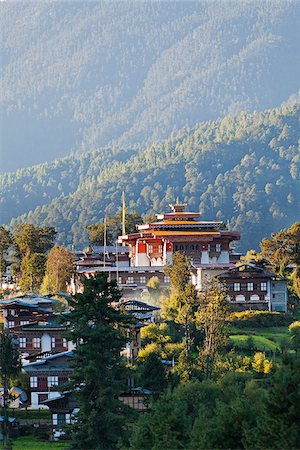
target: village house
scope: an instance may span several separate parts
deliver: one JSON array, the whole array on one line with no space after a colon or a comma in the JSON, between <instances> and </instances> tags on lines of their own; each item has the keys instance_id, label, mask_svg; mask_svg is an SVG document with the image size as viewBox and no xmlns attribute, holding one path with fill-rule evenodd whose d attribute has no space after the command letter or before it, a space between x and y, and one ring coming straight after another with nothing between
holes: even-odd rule
<instances>
[{"instance_id":1,"label":"village house","mask_svg":"<svg viewBox=\"0 0 300 450\"><path fill-rule=\"evenodd\" d=\"M58 318L56 314L46 320L27 324L14 327L12 331L14 335L17 339L20 353L23 359L36 354L50 354L59 353L73 349L73 345L64 338L65 327L62 324L58 323Z\"/></svg>"},{"instance_id":2,"label":"village house","mask_svg":"<svg viewBox=\"0 0 300 450\"><path fill-rule=\"evenodd\" d=\"M286 279L253 264L241 264L219 275L220 281L224 282L228 288L228 298L235 310L254 309L287 312L287 307L288 295Z\"/></svg>"},{"instance_id":3,"label":"village house","mask_svg":"<svg viewBox=\"0 0 300 450\"><path fill-rule=\"evenodd\" d=\"M66 351L61 353L58 353L39 359L35 362L23 366L23 368L29 377L29 387L31 408L36 409L42 407L45 400L59 396L59 388L68 381L72 369L70 365L73 354L72 351Z\"/></svg>"},{"instance_id":4,"label":"village house","mask_svg":"<svg viewBox=\"0 0 300 450\"><path fill-rule=\"evenodd\" d=\"M25 325L47 317L54 312L54 304L59 302L48 297L39 296L35 294L27 294L22 296L0 300L0 320L4 325L4 329Z\"/></svg>"},{"instance_id":5,"label":"village house","mask_svg":"<svg viewBox=\"0 0 300 450\"><path fill-rule=\"evenodd\" d=\"M54 440L60 439L64 434L64 426L73 423L76 419L76 414L79 410L77 406L77 403L73 393L69 391L65 391L57 394L56 396L43 401L42 405L47 407L50 409L52 418L52 432Z\"/></svg>"}]
</instances>

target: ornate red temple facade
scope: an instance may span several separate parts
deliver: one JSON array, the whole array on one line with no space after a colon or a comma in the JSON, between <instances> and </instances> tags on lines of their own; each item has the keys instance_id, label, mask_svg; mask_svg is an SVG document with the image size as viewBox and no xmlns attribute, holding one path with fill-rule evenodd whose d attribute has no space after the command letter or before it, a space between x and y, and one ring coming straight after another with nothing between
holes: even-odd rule
<instances>
[{"instance_id":1,"label":"ornate red temple facade","mask_svg":"<svg viewBox=\"0 0 300 450\"><path fill-rule=\"evenodd\" d=\"M119 236L119 242L130 247L130 265L133 267L159 267L164 266L172 261L172 254L177 251L183 252L190 258L192 266L196 268L230 268L230 243L240 239L240 233L228 231L224 222L210 221L200 221L200 214L192 212L185 212L185 204L177 203L171 206L172 212L164 214L157 214L157 221L147 224L139 225L137 232L124 236Z\"/></svg>"}]
</instances>

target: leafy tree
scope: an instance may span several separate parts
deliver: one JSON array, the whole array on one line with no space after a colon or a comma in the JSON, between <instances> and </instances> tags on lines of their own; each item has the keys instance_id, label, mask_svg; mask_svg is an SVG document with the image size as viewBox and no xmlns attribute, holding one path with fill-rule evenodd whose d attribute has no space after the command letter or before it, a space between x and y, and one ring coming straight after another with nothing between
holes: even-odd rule
<instances>
[{"instance_id":1,"label":"leafy tree","mask_svg":"<svg viewBox=\"0 0 300 450\"><path fill-rule=\"evenodd\" d=\"M262 255L268 259L278 270L281 275L285 275L285 269L288 264L300 264L300 222L296 222L287 230L283 229L277 233L272 233L272 239L264 238L261 243Z\"/></svg>"},{"instance_id":2,"label":"leafy tree","mask_svg":"<svg viewBox=\"0 0 300 450\"><path fill-rule=\"evenodd\" d=\"M89 226L84 227L88 232L89 236L89 240L90 244L95 245L104 245L104 237L105 227L104 223L96 223ZM108 227L107 232L106 238L107 240L107 244L112 245L113 243L113 235L110 229Z\"/></svg>"},{"instance_id":3,"label":"leafy tree","mask_svg":"<svg viewBox=\"0 0 300 450\"><path fill-rule=\"evenodd\" d=\"M29 254L36 253L46 253L54 244L56 233L55 229L52 227L36 227L29 223L16 226L14 230L14 242L17 248L21 255L24 256L29 253Z\"/></svg>"},{"instance_id":4,"label":"leafy tree","mask_svg":"<svg viewBox=\"0 0 300 450\"><path fill-rule=\"evenodd\" d=\"M190 281L190 271L189 262L186 256L178 251L173 254L173 265L166 269L166 273L170 276L171 292L170 297L165 300L163 310L163 316L172 319L177 323L182 325L184 329L185 349L186 357L187 359L191 349L192 342L191 327L195 318L195 312L197 305L197 293L194 285Z\"/></svg>"},{"instance_id":5,"label":"leafy tree","mask_svg":"<svg viewBox=\"0 0 300 450\"><path fill-rule=\"evenodd\" d=\"M9 248L12 243L12 240L10 232L6 230L2 225L0 228L0 284L2 281L2 276L5 271L6 267L5 254Z\"/></svg>"},{"instance_id":6,"label":"leafy tree","mask_svg":"<svg viewBox=\"0 0 300 450\"><path fill-rule=\"evenodd\" d=\"M78 344L74 354L74 369L71 375L70 386L76 396L80 410L77 416L77 421L72 427L72 448L115 449L118 441L124 433L125 417L125 407L118 399L118 394L125 388L125 379L124 366L120 353L126 342L126 337L121 334L120 327L125 327L128 318L117 310L111 307L111 303L120 300L121 292L117 288L115 282L108 282L107 274L99 274L93 278L83 280L84 292L75 296L75 300L71 302L72 310L65 319L68 330L67 338Z\"/></svg>"},{"instance_id":7,"label":"leafy tree","mask_svg":"<svg viewBox=\"0 0 300 450\"><path fill-rule=\"evenodd\" d=\"M299 351L300 349L300 321L295 321L289 326L289 330L291 335L291 339L293 347L296 351Z\"/></svg>"},{"instance_id":8,"label":"leafy tree","mask_svg":"<svg viewBox=\"0 0 300 450\"><path fill-rule=\"evenodd\" d=\"M248 377L243 374L226 374L218 383L208 380L201 382L195 380L180 384L172 391L165 392L152 407L148 414L141 417L138 421L131 437L131 448L135 450L143 448L192 449L239 449L246 448L245 444L248 433L257 423L257 418L261 416L265 391L254 383L248 381Z\"/></svg>"},{"instance_id":9,"label":"leafy tree","mask_svg":"<svg viewBox=\"0 0 300 450\"><path fill-rule=\"evenodd\" d=\"M3 404L4 418L3 425L4 445L4 449L8 450L12 448L9 441L8 430L8 405L9 395L8 391L10 386L10 379L14 378L20 373L21 369L21 364L18 349L13 340L12 336L7 333L3 331L0 334L0 374L3 385L4 392L3 393Z\"/></svg>"},{"instance_id":10,"label":"leafy tree","mask_svg":"<svg viewBox=\"0 0 300 450\"><path fill-rule=\"evenodd\" d=\"M300 393L299 387L300 381L300 362L299 358L289 357L281 368L276 371L271 380L271 385L266 399L264 403L264 409L258 420L257 426L253 427L251 431L249 430L247 438L247 448L264 449L277 449L288 450L292 449L297 450L299 447L300 438L299 415Z\"/></svg>"},{"instance_id":11,"label":"leafy tree","mask_svg":"<svg viewBox=\"0 0 300 450\"><path fill-rule=\"evenodd\" d=\"M14 241L18 251L19 251L22 256L33 253L37 252L38 246L39 234L38 230L34 225L30 224L23 224L17 226L14 230Z\"/></svg>"},{"instance_id":12,"label":"leafy tree","mask_svg":"<svg viewBox=\"0 0 300 450\"><path fill-rule=\"evenodd\" d=\"M118 236L122 234L122 212L118 212L113 216L107 216L106 221L106 241L108 245L113 245L118 237ZM89 240L91 244L103 245L104 239L105 224L101 222L102 223L95 223L91 225L85 227L89 234ZM126 213L125 220L126 233L136 232L136 225L143 223L142 217L135 211L131 211Z\"/></svg>"},{"instance_id":13,"label":"leafy tree","mask_svg":"<svg viewBox=\"0 0 300 450\"><path fill-rule=\"evenodd\" d=\"M225 323L228 313L227 288L217 279L215 278L210 281L207 281L199 295L199 301L200 305L196 314L196 321L198 328L204 332L204 345L202 353L203 362L203 369L207 378L211 378L214 368L215 358L218 352L227 343L227 336Z\"/></svg>"},{"instance_id":14,"label":"leafy tree","mask_svg":"<svg viewBox=\"0 0 300 450\"><path fill-rule=\"evenodd\" d=\"M67 285L70 281L75 269L74 264L74 254L67 249L62 247L56 246L50 252L47 258L46 264L46 268L45 277L43 281L43 289L44 293L62 292L66 292Z\"/></svg>"},{"instance_id":15,"label":"leafy tree","mask_svg":"<svg viewBox=\"0 0 300 450\"><path fill-rule=\"evenodd\" d=\"M21 267L21 271L22 275L20 281L20 287L23 293L30 292L37 292L39 289L43 280L44 274L45 276L46 257L44 254L38 253L27 253L22 260Z\"/></svg>"},{"instance_id":16,"label":"leafy tree","mask_svg":"<svg viewBox=\"0 0 300 450\"><path fill-rule=\"evenodd\" d=\"M267 359L264 353L260 352L256 352L254 355L254 360L252 364L253 369L258 373L267 374L269 374L271 372L272 368L272 362Z\"/></svg>"}]
</instances>

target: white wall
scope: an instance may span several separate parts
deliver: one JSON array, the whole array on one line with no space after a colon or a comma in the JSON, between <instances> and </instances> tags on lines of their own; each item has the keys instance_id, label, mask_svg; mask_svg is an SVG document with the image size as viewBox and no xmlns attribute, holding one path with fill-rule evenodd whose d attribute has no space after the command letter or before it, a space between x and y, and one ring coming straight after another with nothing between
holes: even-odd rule
<instances>
[{"instance_id":1,"label":"white wall","mask_svg":"<svg viewBox=\"0 0 300 450\"><path fill-rule=\"evenodd\" d=\"M51 351L51 338L49 334L48 333L44 333L42 336L41 341L41 352L50 351Z\"/></svg>"},{"instance_id":2,"label":"white wall","mask_svg":"<svg viewBox=\"0 0 300 450\"><path fill-rule=\"evenodd\" d=\"M136 253L135 262L135 266L150 266L150 262L148 257L146 253Z\"/></svg>"}]
</instances>

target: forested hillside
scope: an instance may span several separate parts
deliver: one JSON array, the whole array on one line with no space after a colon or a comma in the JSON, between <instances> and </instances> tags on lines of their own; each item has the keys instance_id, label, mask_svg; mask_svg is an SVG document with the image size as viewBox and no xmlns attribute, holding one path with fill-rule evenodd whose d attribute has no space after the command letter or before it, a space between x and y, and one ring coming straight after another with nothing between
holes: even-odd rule
<instances>
[{"instance_id":1,"label":"forested hillside","mask_svg":"<svg viewBox=\"0 0 300 450\"><path fill-rule=\"evenodd\" d=\"M174 201L177 196L188 204L189 210L201 210L204 219L214 219L229 220L231 227L242 232L242 249L257 247L262 237L290 225L300 218L300 188L299 103L254 114L241 113L238 117L226 116L221 120L201 123L192 130L183 129L169 138L165 143L153 145L142 151L125 153L115 151L113 155L114 161L108 164L110 150L97 150L79 158L71 157L18 172L13 175L2 177L1 184L0 208L7 210L6 221L30 205L31 211L11 221L11 226L28 221L40 226L55 226L58 231L58 243L73 244L78 249L88 241L83 226L102 220L105 214L114 214L121 206L121 192L125 191L128 209L134 209L143 214L168 210L168 204Z\"/></svg>"},{"instance_id":2,"label":"forested hillside","mask_svg":"<svg viewBox=\"0 0 300 450\"><path fill-rule=\"evenodd\" d=\"M300 39L300 3L296 1L259 1L246 2L239 1L113 2L1 2L1 88L0 92L1 126L0 172L4 172L50 160L76 152L114 145L124 148L144 148L151 143L168 137L172 132L186 126L192 127L200 121L215 120L225 115L276 107L299 91L300 68L298 43Z\"/></svg>"}]
</instances>

